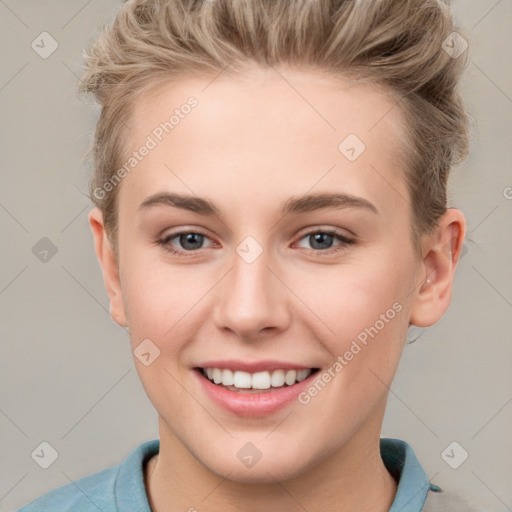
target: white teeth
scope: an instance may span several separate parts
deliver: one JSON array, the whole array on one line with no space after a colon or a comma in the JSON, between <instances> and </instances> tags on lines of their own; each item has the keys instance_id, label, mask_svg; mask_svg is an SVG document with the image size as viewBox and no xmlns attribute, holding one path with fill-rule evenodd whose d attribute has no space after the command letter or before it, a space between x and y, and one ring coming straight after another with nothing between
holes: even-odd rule
<instances>
[{"instance_id":1,"label":"white teeth","mask_svg":"<svg viewBox=\"0 0 512 512\"><path fill-rule=\"evenodd\" d=\"M287 385L291 385L295 384L296 380L296 376L297 374L296 370L288 370L285 376L285 382Z\"/></svg>"},{"instance_id":2,"label":"white teeth","mask_svg":"<svg viewBox=\"0 0 512 512\"><path fill-rule=\"evenodd\" d=\"M213 371L213 380L215 384L218 384L222 382L222 370L217 368L214 368Z\"/></svg>"},{"instance_id":3,"label":"white teeth","mask_svg":"<svg viewBox=\"0 0 512 512\"><path fill-rule=\"evenodd\" d=\"M264 371L262 372L254 373L252 376L252 388L257 389L269 389L271 385L271 378L269 372Z\"/></svg>"},{"instance_id":4,"label":"white teeth","mask_svg":"<svg viewBox=\"0 0 512 512\"><path fill-rule=\"evenodd\" d=\"M232 371L228 369L223 369L222 372L222 383L224 386L228 386L233 385L234 381L234 375Z\"/></svg>"},{"instance_id":5,"label":"white teeth","mask_svg":"<svg viewBox=\"0 0 512 512\"><path fill-rule=\"evenodd\" d=\"M298 382L305 380L310 373L310 370L304 369L302 370L298 370L297 372L297 376L296 378Z\"/></svg>"},{"instance_id":6,"label":"white teeth","mask_svg":"<svg viewBox=\"0 0 512 512\"><path fill-rule=\"evenodd\" d=\"M296 383L305 380L311 373L312 369L288 370L277 369L271 372L265 371L257 372L252 374L244 371L233 371L229 369L209 368L204 368L203 373L208 379L216 384L221 384L224 386L231 386L242 389L253 389L264 390L272 387L277 388L286 385L290 386Z\"/></svg>"},{"instance_id":7,"label":"white teeth","mask_svg":"<svg viewBox=\"0 0 512 512\"><path fill-rule=\"evenodd\" d=\"M233 385L238 388L243 388L247 389L252 387L252 381L251 374L247 372L243 371L234 371Z\"/></svg>"},{"instance_id":8,"label":"white teeth","mask_svg":"<svg viewBox=\"0 0 512 512\"><path fill-rule=\"evenodd\" d=\"M276 370L272 373L271 382L272 387L280 387L284 385L285 379L285 374L284 370Z\"/></svg>"}]
</instances>

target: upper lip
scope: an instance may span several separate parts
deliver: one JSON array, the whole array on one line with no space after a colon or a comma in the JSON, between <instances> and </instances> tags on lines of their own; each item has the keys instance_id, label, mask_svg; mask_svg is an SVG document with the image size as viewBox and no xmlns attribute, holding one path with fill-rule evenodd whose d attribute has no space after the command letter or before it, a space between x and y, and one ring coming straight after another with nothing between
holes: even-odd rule
<instances>
[{"instance_id":1,"label":"upper lip","mask_svg":"<svg viewBox=\"0 0 512 512\"><path fill-rule=\"evenodd\" d=\"M254 373L264 371L271 371L281 369L285 370L298 369L311 369L315 367L311 366L306 366L301 364L272 360L264 360L251 362L238 360L218 360L214 361L204 361L196 366L200 368L214 368L244 371L251 373Z\"/></svg>"}]
</instances>

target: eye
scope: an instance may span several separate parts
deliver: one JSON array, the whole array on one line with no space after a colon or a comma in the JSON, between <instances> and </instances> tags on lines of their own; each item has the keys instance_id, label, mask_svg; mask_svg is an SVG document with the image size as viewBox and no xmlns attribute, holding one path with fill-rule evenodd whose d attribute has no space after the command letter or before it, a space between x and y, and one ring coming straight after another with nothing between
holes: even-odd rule
<instances>
[{"instance_id":1,"label":"eye","mask_svg":"<svg viewBox=\"0 0 512 512\"><path fill-rule=\"evenodd\" d=\"M182 256L192 256L194 252L214 245L209 237L201 232L193 231L183 231L172 233L156 241L156 243L169 253ZM329 254L343 251L349 245L357 243L354 239L349 238L336 230L328 229L318 229L305 234L299 241L306 240L306 243L311 244L311 248L303 247L304 249L317 254ZM209 241L210 245L204 246L204 241ZM337 245L332 245L335 240L339 240ZM177 243L182 248L176 248Z\"/></svg>"},{"instance_id":2,"label":"eye","mask_svg":"<svg viewBox=\"0 0 512 512\"><path fill-rule=\"evenodd\" d=\"M203 248L203 244L205 240L210 240L205 234L193 231L183 231L176 233L172 233L161 239L157 240L157 244L163 247L167 251L173 254L184 255L187 253L193 252ZM176 239L183 249L177 249L173 246L172 241Z\"/></svg>"},{"instance_id":3,"label":"eye","mask_svg":"<svg viewBox=\"0 0 512 512\"><path fill-rule=\"evenodd\" d=\"M347 237L338 231L330 229L317 229L319 230L309 232L299 240L304 240L311 245L312 248L304 247L313 252L329 253L338 252L344 250L347 246L355 243L355 240ZM339 243L333 247L332 243L337 239Z\"/></svg>"}]
</instances>

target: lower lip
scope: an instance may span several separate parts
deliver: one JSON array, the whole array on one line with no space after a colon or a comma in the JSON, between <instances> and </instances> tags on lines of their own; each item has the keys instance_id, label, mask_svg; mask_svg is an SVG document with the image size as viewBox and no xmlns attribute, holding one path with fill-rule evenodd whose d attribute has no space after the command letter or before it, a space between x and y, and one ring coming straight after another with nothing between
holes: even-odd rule
<instances>
[{"instance_id":1,"label":"lower lip","mask_svg":"<svg viewBox=\"0 0 512 512\"><path fill-rule=\"evenodd\" d=\"M294 400L298 398L298 395L306 389L318 372L311 373L306 379L291 386L285 386L281 388L275 388L271 391L267 392L248 393L232 391L221 386L215 384L202 375L201 370L194 369L194 371L207 395L218 405L227 410L240 416L259 416L273 413L284 407Z\"/></svg>"}]
</instances>

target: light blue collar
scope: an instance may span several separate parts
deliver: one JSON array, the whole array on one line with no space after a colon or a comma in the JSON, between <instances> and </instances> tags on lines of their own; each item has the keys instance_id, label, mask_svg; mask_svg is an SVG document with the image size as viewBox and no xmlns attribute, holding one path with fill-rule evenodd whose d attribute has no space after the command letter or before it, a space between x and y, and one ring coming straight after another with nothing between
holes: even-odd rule
<instances>
[{"instance_id":1,"label":"light blue collar","mask_svg":"<svg viewBox=\"0 0 512 512\"><path fill-rule=\"evenodd\" d=\"M442 490L437 486L430 483L427 476L415 455L413 450L409 444L402 440L390 438L381 438L380 443L381 457L386 467L390 473L398 482L398 487L396 495L389 512L417 512L422 510L429 490L436 491Z\"/></svg>"}]
</instances>

